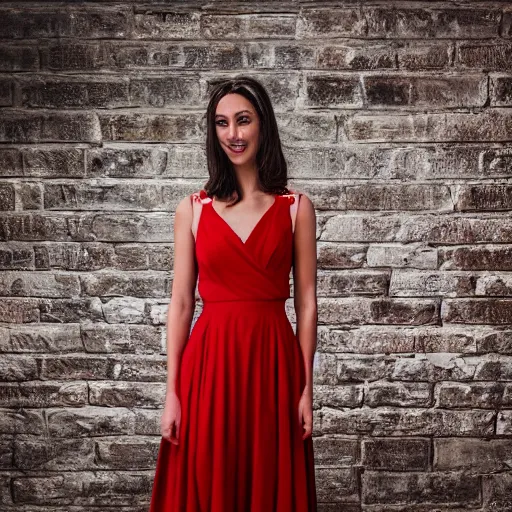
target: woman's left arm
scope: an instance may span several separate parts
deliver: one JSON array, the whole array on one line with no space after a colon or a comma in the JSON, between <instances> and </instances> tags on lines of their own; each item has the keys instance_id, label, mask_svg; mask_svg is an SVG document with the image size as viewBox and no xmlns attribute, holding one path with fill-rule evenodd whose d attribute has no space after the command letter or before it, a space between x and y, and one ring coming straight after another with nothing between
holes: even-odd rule
<instances>
[{"instance_id":1,"label":"woman's left arm","mask_svg":"<svg viewBox=\"0 0 512 512\"><path fill-rule=\"evenodd\" d=\"M304 358L306 381L304 392L312 398L313 384L313 363L317 342L317 258L316 235L316 216L314 207L311 201L306 195L302 193L296 214L294 237L294 264L293 268L294 290L294 305L296 313L296 334L299 341Z\"/></svg>"}]
</instances>

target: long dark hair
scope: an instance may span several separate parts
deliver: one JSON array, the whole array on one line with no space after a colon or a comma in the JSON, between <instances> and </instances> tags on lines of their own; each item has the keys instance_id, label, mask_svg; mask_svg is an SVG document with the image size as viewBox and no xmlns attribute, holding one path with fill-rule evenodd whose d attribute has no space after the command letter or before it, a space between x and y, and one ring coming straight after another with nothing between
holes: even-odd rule
<instances>
[{"instance_id":1,"label":"long dark hair","mask_svg":"<svg viewBox=\"0 0 512 512\"><path fill-rule=\"evenodd\" d=\"M210 197L214 196L221 199L237 198L231 205L238 203L242 198L242 192L237 181L233 165L219 143L216 131L215 117L217 106L222 97L230 93L237 93L248 99L256 110L260 121L260 145L256 157L259 179L264 192L278 195L291 193L287 186L287 165L283 153L276 120L270 97L262 84L254 78L238 74L235 78L214 82L210 94L210 98L207 110L207 126L206 149L209 178L203 188Z\"/></svg>"}]
</instances>

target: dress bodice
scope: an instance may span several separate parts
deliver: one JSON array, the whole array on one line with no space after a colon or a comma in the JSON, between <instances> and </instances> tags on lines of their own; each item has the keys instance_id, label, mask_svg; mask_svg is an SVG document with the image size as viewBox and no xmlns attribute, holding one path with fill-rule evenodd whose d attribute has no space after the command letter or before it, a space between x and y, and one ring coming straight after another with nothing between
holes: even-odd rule
<instances>
[{"instance_id":1,"label":"dress bodice","mask_svg":"<svg viewBox=\"0 0 512 512\"><path fill-rule=\"evenodd\" d=\"M245 241L240 238L229 225L215 210L211 198L207 196L205 190L192 194L192 200L200 204L199 216L197 225L195 251L198 267L198 290L203 302L259 300L285 300L290 297L290 273L293 262L293 226L291 206L299 200L300 194L275 195L274 203L263 214Z\"/></svg>"}]
</instances>

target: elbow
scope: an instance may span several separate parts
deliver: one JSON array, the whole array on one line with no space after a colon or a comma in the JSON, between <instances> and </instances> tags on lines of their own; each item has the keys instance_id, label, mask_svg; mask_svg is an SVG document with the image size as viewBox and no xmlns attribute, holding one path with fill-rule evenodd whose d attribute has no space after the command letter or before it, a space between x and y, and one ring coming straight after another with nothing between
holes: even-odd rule
<instances>
[{"instance_id":1,"label":"elbow","mask_svg":"<svg viewBox=\"0 0 512 512\"><path fill-rule=\"evenodd\" d=\"M296 301L294 305L297 313L298 314L306 316L309 318L317 318L318 314L318 310L317 303L316 299L312 299L310 300L306 300Z\"/></svg>"},{"instance_id":2,"label":"elbow","mask_svg":"<svg viewBox=\"0 0 512 512\"><path fill-rule=\"evenodd\" d=\"M185 314L188 313L193 313L195 309L195 297L189 295L185 296L176 294L171 296L171 301L169 307L175 309L181 313Z\"/></svg>"}]
</instances>

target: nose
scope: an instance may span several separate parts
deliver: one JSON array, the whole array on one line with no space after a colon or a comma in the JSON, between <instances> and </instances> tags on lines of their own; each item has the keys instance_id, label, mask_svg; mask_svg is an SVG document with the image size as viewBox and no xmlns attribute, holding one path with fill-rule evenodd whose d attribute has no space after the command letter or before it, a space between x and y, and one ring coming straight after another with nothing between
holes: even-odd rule
<instances>
[{"instance_id":1,"label":"nose","mask_svg":"<svg viewBox=\"0 0 512 512\"><path fill-rule=\"evenodd\" d=\"M229 129L229 134L230 140L238 140L239 136L239 128L236 123L231 123Z\"/></svg>"}]
</instances>

